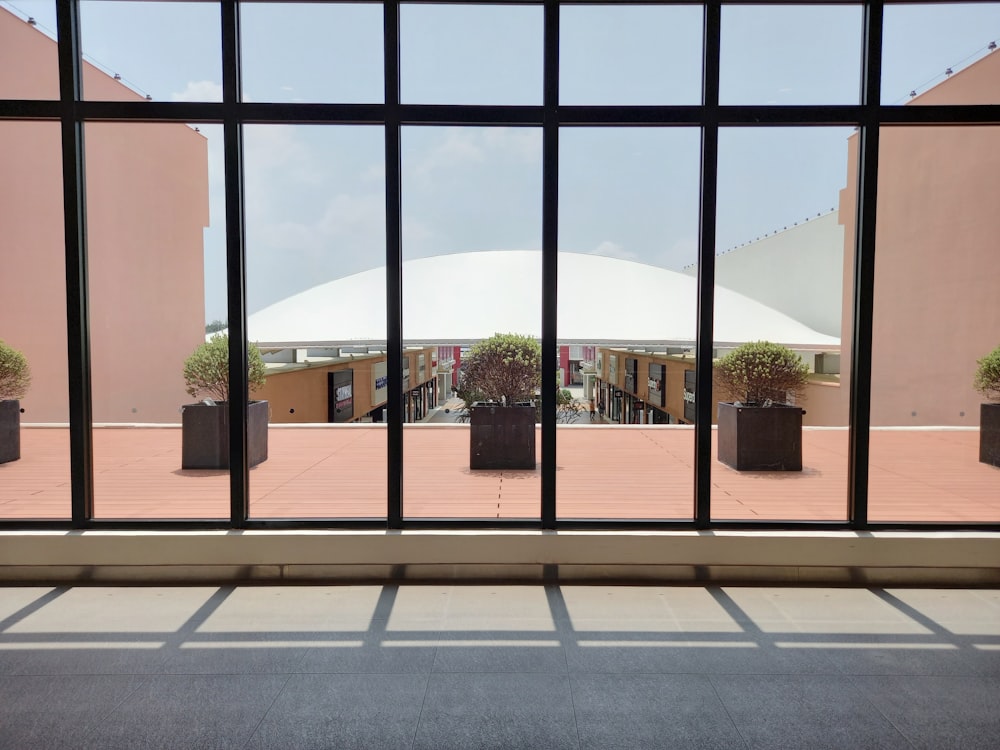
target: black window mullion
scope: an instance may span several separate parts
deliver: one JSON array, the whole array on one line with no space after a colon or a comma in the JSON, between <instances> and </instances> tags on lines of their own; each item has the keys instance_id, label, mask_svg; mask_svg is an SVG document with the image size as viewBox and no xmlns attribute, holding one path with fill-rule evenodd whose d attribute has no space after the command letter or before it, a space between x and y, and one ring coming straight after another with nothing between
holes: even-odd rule
<instances>
[{"instance_id":1,"label":"black window mullion","mask_svg":"<svg viewBox=\"0 0 1000 750\"><path fill-rule=\"evenodd\" d=\"M248 409L248 361L246 301L245 205L243 189L243 133L239 109L241 96L240 43L240 4L234 0L222 3L223 109L225 208L227 259L227 304L229 340L229 380L230 388L229 415L230 521L235 528L243 528L249 516L249 475L247 433Z\"/></svg>"},{"instance_id":2,"label":"black window mullion","mask_svg":"<svg viewBox=\"0 0 1000 750\"><path fill-rule=\"evenodd\" d=\"M89 315L86 215L84 125L79 117L78 104L82 98L82 60L80 52L80 12L78 0L57 3L58 56L60 93L67 322L67 350L68 356L71 492L71 514L73 527L82 527L93 518L94 510L91 358Z\"/></svg>"},{"instance_id":3,"label":"black window mullion","mask_svg":"<svg viewBox=\"0 0 1000 750\"><path fill-rule=\"evenodd\" d=\"M854 528L865 528L868 524L868 482L869 470L872 338L875 268L879 132L880 122L877 115L880 111L883 16L883 2L869 2L864 8L863 29L861 99L866 115L860 126L858 152L858 185L856 211L853 306L852 314L849 413L848 492L848 520Z\"/></svg>"},{"instance_id":4,"label":"black window mullion","mask_svg":"<svg viewBox=\"0 0 1000 750\"><path fill-rule=\"evenodd\" d=\"M403 449L402 332L401 159L400 80L400 56L399 1L391 1L384 4L385 136L386 263L387 350L386 354L388 395L387 410L387 525L394 530L403 526Z\"/></svg>"},{"instance_id":5,"label":"black window mullion","mask_svg":"<svg viewBox=\"0 0 1000 750\"><path fill-rule=\"evenodd\" d=\"M695 424L694 520L697 528L708 528L711 518L711 473L713 376L714 300L718 152L719 131L716 118L719 104L721 25L721 4L715 2L705 5L703 56L703 98L704 114L701 143L701 178L699 208L699 254L697 280L696 401Z\"/></svg>"},{"instance_id":6,"label":"black window mullion","mask_svg":"<svg viewBox=\"0 0 1000 750\"><path fill-rule=\"evenodd\" d=\"M558 111L559 83L559 4L557 0L547 0L544 9L544 56L542 202L542 306L541 315L542 377L541 400L541 523L543 528L552 529L556 527L557 506L556 501L556 392L554 388L558 371L557 342L558 239L559 133Z\"/></svg>"}]
</instances>

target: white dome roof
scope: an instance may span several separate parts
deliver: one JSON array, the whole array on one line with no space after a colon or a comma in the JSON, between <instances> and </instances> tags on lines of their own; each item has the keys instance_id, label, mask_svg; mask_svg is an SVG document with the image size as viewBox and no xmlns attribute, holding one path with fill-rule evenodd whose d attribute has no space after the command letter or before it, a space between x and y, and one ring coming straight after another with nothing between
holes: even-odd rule
<instances>
[{"instance_id":1,"label":"white dome roof","mask_svg":"<svg viewBox=\"0 0 1000 750\"><path fill-rule=\"evenodd\" d=\"M403 338L406 343L448 343L479 340L501 331L541 336L541 251L486 251L420 258L403 263ZM583 343L644 342L694 342L696 332L696 278L682 273L617 258L561 252L559 256L558 341ZM366 342L386 341L386 305L385 268L377 268L321 284L254 313L248 320L249 339L267 345ZM735 292L717 286L715 296L715 341L722 344L764 339L788 345L811 347L839 347L839 339L814 331L782 313Z\"/></svg>"}]
</instances>

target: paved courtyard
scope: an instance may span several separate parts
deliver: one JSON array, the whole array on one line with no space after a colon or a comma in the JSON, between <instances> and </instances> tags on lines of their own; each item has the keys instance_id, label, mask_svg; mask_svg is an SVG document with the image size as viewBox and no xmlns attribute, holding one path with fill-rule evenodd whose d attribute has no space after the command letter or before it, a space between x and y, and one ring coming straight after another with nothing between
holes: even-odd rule
<instances>
[{"instance_id":1,"label":"paved courtyard","mask_svg":"<svg viewBox=\"0 0 1000 750\"><path fill-rule=\"evenodd\" d=\"M557 435L557 504L561 518L690 519L692 514L694 432L689 427L585 425L560 426ZM384 425L296 427L271 425L268 460L250 471L251 515L256 518L376 518L385 516L387 443ZM881 521L1000 522L1000 469L978 463L978 432L966 430L886 430L871 433L870 518ZM229 518L228 475L223 471L181 471L181 429L169 427L95 428L95 517L107 519ZM411 518L539 518L541 471L470 471L468 426L452 424L416 424L404 429L404 516ZM716 461L712 465L713 517L720 519L843 520L846 514L848 432L844 429L805 429L803 437L804 470L800 473L737 472ZM69 432L63 428L23 427L21 460L0 466L0 519L58 519L70 516Z\"/></svg>"}]
</instances>

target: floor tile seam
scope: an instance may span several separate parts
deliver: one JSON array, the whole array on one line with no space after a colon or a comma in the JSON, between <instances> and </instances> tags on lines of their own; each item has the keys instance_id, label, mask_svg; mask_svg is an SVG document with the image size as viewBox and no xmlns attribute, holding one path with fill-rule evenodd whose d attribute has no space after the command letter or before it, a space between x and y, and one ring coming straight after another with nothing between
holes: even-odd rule
<instances>
[{"instance_id":1,"label":"floor tile seam","mask_svg":"<svg viewBox=\"0 0 1000 750\"><path fill-rule=\"evenodd\" d=\"M847 675L856 693L890 726L894 729L909 747L915 750L919 750L920 746L894 721L882 711L880 707L868 698L859 687L858 676L852 675ZM878 677L899 677L899 675L874 675ZM911 679L914 675L906 675L906 679Z\"/></svg>"},{"instance_id":2,"label":"floor tile seam","mask_svg":"<svg viewBox=\"0 0 1000 750\"><path fill-rule=\"evenodd\" d=\"M732 727L743 743L743 747L748 750L751 745L730 711L729 707L723 699L718 690L714 677L729 676L727 675L716 675L706 674L705 677L715 696L730 722Z\"/></svg>"},{"instance_id":3,"label":"floor tile seam","mask_svg":"<svg viewBox=\"0 0 1000 750\"><path fill-rule=\"evenodd\" d=\"M138 677L136 684L132 690L125 693L118 702L110 706L104 711L93 716L94 720L89 728L83 732L83 736L79 738L81 744L86 743L91 737L95 737L102 726L117 712L123 708L129 700L150 683L155 675L131 675L121 675L124 676Z\"/></svg>"},{"instance_id":4,"label":"floor tile seam","mask_svg":"<svg viewBox=\"0 0 1000 750\"><path fill-rule=\"evenodd\" d=\"M580 721L575 702L575 692L573 684L573 674L569 672L567 663L566 683L569 693L571 710L573 717L577 748L583 748L580 725Z\"/></svg>"},{"instance_id":5,"label":"floor tile seam","mask_svg":"<svg viewBox=\"0 0 1000 750\"><path fill-rule=\"evenodd\" d=\"M258 720L249 734L244 745L245 750L250 750L253 742L260 728L276 704L281 695L284 693L293 675L290 673L285 675L285 680L279 689L275 691L269 704Z\"/></svg>"},{"instance_id":6,"label":"floor tile seam","mask_svg":"<svg viewBox=\"0 0 1000 750\"><path fill-rule=\"evenodd\" d=\"M416 746L416 738L422 722L426 705L427 699L430 689L431 674L426 674L424 682L424 692L421 701L420 708L417 714L410 737L409 746L410 750ZM434 657L435 661L437 657L436 651Z\"/></svg>"}]
</instances>

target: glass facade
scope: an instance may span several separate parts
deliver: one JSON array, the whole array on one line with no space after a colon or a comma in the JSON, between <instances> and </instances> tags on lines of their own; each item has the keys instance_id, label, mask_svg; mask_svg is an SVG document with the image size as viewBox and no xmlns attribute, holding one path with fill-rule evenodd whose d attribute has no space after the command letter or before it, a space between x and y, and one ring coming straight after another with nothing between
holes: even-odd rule
<instances>
[{"instance_id":1,"label":"glass facade","mask_svg":"<svg viewBox=\"0 0 1000 750\"><path fill-rule=\"evenodd\" d=\"M43 420L63 437L49 449L65 478L59 503L0 512L0 525L235 527L794 528L983 527L1000 523L996 468L977 462L981 410L970 385L976 361L1000 343L1000 318L975 299L996 300L989 240L997 235L994 126L1000 121L1000 59L992 39L971 38L997 20L997 3L887 3L559 2L104 2L30 3L35 17L0 1L0 130L4 193L46 196L35 239L51 256L25 254L4 237L0 260L53 274L52 290L0 300L0 341L26 342L37 319L58 333L30 399L52 395L53 419L30 420L23 446L37 452ZM737 468L724 456L722 401L749 408L757 397L724 394L720 361L730 352L763 338L790 351L806 377L805 423L798 440L803 466ZM535 403L526 425L491 427L492 435L533 433L534 468L475 469L475 428L461 378L480 341L505 333L525 335L540 347L530 384L516 394ZM192 467L188 462L187 407L200 400L217 410L218 468ZM940 48L941 79L929 85L907 49L907 29ZM0 497L40 484L23 460L0 466ZM791 385L759 392L767 406L787 400ZM45 154L45 162L18 158L18 144ZM217 333L224 343L190 359ZM475 395L509 407L489 389Z\"/></svg>"}]
</instances>

